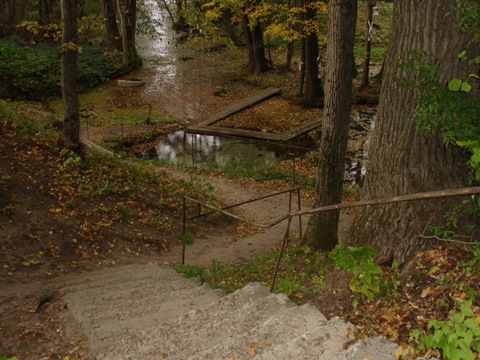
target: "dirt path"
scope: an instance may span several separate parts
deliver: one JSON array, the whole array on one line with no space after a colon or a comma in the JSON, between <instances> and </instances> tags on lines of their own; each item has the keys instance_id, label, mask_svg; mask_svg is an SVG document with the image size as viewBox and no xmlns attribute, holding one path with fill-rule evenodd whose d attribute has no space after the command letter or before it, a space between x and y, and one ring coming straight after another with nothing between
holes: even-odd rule
<instances>
[{"instance_id":1,"label":"dirt path","mask_svg":"<svg viewBox=\"0 0 480 360\"><path fill-rule=\"evenodd\" d=\"M284 221L270 228L262 229L240 224L233 228L241 231L232 231L227 228L220 232L204 234L195 240L194 245L187 248L187 263L203 266L210 266L213 259L221 261L242 262L267 251L276 246L280 246L288 223ZM229 179L223 176L201 175L196 174L195 178L212 186L214 195L228 205L234 204L276 193L274 189L266 189ZM289 213L290 194L285 193L243 205L232 211L237 215L250 221L262 224L269 224ZM303 217L300 222L297 218L293 221L291 229L292 239L299 240L300 230L304 231L308 223L308 217ZM181 247L179 246L171 249L162 259L166 262L178 262L181 257ZM340 236L345 235L351 222L351 216L347 214L342 214L340 226ZM191 175L182 171L171 169L165 170L174 178L188 180ZM312 202L302 199L300 209L305 210L311 208ZM297 195L292 193L292 211L298 210Z\"/></svg>"}]
</instances>

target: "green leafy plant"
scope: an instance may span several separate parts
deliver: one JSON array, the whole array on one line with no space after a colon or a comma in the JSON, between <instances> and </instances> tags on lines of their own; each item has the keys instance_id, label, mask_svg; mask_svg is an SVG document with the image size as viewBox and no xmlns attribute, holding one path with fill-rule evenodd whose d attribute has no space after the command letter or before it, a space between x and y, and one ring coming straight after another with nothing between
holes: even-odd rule
<instances>
[{"instance_id":1,"label":"green leafy plant","mask_svg":"<svg viewBox=\"0 0 480 360\"><path fill-rule=\"evenodd\" d=\"M178 272L182 274L187 278L197 278L204 283L204 279L205 269L199 266L195 265L179 264L175 264L174 269Z\"/></svg>"},{"instance_id":2,"label":"green leafy plant","mask_svg":"<svg viewBox=\"0 0 480 360\"><path fill-rule=\"evenodd\" d=\"M184 233L181 238L181 241L182 245L187 245L185 246L193 245L193 239L192 235L188 233Z\"/></svg>"},{"instance_id":3,"label":"green leafy plant","mask_svg":"<svg viewBox=\"0 0 480 360\"><path fill-rule=\"evenodd\" d=\"M476 353L480 352L480 320L471 309L472 305L472 300L468 300L461 304L459 311L451 310L447 320L443 321L434 319L428 323L427 329L432 331L428 334L418 329L412 332L410 338L419 340L418 349L426 351L430 349L436 349L441 350L445 359L452 360L476 360Z\"/></svg>"},{"instance_id":4,"label":"green leafy plant","mask_svg":"<svg viewBox=\"0 0 480 360\"><path fill-rule=\"evenodd\" d=\"M306 294L315 294L324 282L324 272L326 261L326 256L324 252L318 252L312 251L309 247L302 245L298 245L291 248L287 248L281 262L274 290L282 292L293 298L301 298ZM201 275L196 276L201 282L206 282L213 288L220 288L229 293L241 288L250 282L259 282L267 286L271 284L271 276L278 258L278 248L250 260L244 263L234 264L230 262L222 262L213 260L210 268L198 273ZM176 267L179 272L183 271Z\"/></svg>"},{"instance_id":5,"label":"green leafy plant","mask_svg":"<svg viewBox=\"0 0 480 360\"><path fill-rule=\"evenodd\" d=\"M480 248L476 247L471 250L472 254L473 255L471 260L459 263L464 268L466 272L479 271L480 269Z\"/></svg>"},{"instance_id":6,"label":"green leafy plant","mask_svg":"<svg viewBox=\"0 0 480 360\"><path fill-rule=\"evenodd\" d=\"M61 156L64 157L63 166L66 168L76 168L85 167L85 163L81 157L72 150L64 148L60 153Z\"/></svg>"},{"instance_id":7,"label":"green leafy plant","mask_svg":"<svg viewBox=\"0 0 480 360\"><path fill-rule=\"evenodd\" d=\"M302 280L299 275L294 273L295 274L287 275L277 280L276 285L277 289L280 289L282 293L286 294L288 296L292 295L294 292L298 291L302 284Z\"/></svg>"},{"instance_id":8,"label":"green leafy plant","mask_svg":"<svg viewBox=\"0 0 480 360\"><path fill-rule=\"evenodd\" d=\"M348 247L346 248L339 244L330 252L329 257L334 262L337 267L343 269L352 274L352 277L349 284L350 288L353 292L361 293L365 295L370 299L380 292L380 288L382 275L382 268L372 260L372 259L380 254L371 246L359 247Z\"/></svg>"}]
</instances>

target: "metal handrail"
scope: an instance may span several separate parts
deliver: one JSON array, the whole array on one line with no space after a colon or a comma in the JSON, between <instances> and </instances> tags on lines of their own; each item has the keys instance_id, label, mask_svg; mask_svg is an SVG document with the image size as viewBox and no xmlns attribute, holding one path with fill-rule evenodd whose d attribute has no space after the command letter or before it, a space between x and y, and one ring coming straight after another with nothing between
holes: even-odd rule
<instances>
[{"instance_id":1,"label":"metal handrail","mask_svg":"<svg viewBox=\"0 0 480 360\"><path fill-rule=\"evenodd\" d=\"M272 276L272 281L270 291L273 291L281 260L289 237L291 222L293 218L298 216L300 221L300 237L302 236L301 219L301 215L310 215L315 213L364 206L378 205L429 199L480 194L480 186L471 187L409 194L390 197L328 205L308 210L302 211L300 201L300 189L292 189L272 194L256 199L249 200L222 208L212 206L192 197L184 196L183 203L183 234L186 234L186 221L209 215L218 212L243 222L262 228L269 228L276 225L287 219L287 225L274 272ZM290 198L289 213L268 224L260 224L244 219L225 210L238 206L281 194L290 192ZM212 210L212 211L202 214L199 208L200 214L187 218L186 215L186 199L195 202L200 206L202 205ZM298 202L299 210L295 212L291 212L291 195L296 190L298 194ZM184 264L185 256L185 245L183 243L182 264Z\"/></svg>"},{"instance_id":2,"label":"metal handrail","mask_svg":"<svg viewBox=\"0 0 480 360\"><path fill-rule=\"evenodd\" d=\"M220 208L209 204L191 196L183 195L183 220L182 235L186 235L186 222L192 220L204 217L216 213L220 213L247 224L264 229L272 227L280 223L288 218L288 215L283 216L267 224L258 223L241 217L225 210L251 203L287 193L290 193L289 202L289 215L292 211L292 195L295 191L297 194L297 201L298 211L301 211L301 202L300 191L299 187L294 189L290 189L266 195L237 203ZM198 206L199 214L187 217L186 210L186 200L196 203ZM186 244L182 243L182 264L185 263ZM302 226L301 215L299 215L299 225L300 237L302 237ZM211 211L204 213L201 212L201 206L203 206L211 210Z\"/></svg>"},{"instance_id":3,"label":"metal handrail","mask_svg":"<svg viewBox=\"0 0 480 360\"><path fill-rule=\"evenodd\" d=\"M309 215L320 212L338 210L348 208L373 205L377 205L428 199L480 194L480 186L473 187L426 192L402 195L391 197L343 203L324 206L308 210L289 213L286 217L288 220L287 228L282 242L282 246L278 257L276 267L273 276L270 291L273 291L281 259L288 240L289 231L292 218L296 216Z\"/></svg>"}]
</instances>

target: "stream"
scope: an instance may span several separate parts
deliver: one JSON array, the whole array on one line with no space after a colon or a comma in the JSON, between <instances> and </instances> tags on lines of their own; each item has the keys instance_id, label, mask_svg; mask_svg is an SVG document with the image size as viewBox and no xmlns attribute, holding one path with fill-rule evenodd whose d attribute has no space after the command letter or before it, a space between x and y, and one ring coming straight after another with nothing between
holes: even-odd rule
<instances>
[{"instance_id":1,"label":"stream","mask_svg":"<svg viewBox=\"0 0 480 360\"><path fill-rule=\"evenodd\" d=\"M200 119L228 103L226 100L212 95L220 86L224 86L226 75L233 70L228 68L228 60L222 63L222 69L208 72L207 67L213 61L222 60L222 52L204 51L202 43L185 42L188 34L175 32L167 12L152 4L151 13L154 19L160 24L157 29L159 35L153 38L142 36L137 39L137 50L143 61L143 66L131 74L131 78L145 79L145 86L139 89L142 100L161 108L172 117L186 121ZM257 167L300 156L316 147L315 142L304 136L286 144L242 138L188 133L184 131L175 131L162 139L153 147L135 155L142 158L184 166L223 166L235 162ZM375 113L370 108L365 111L353 110L345 176L345 182L362 184L365 173L365 163L368 157L368 135L374 122Z\"/></svg>"}]
</instances>

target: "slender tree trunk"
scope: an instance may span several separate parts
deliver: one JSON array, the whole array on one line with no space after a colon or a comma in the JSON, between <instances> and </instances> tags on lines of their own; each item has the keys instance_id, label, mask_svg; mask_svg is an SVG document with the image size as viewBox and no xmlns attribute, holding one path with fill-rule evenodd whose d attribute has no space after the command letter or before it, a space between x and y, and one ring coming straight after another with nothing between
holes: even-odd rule
<instances>
[{"instance_id":1,"label":"slender tree trunk","mask_svg":"<svg viewBox=\"0 0 480 360\"><path fill-rule=\"evenodd\" d=\"M301 57L299 69L299 80L298 97L303 97L304 92L305 76L305 37L303 37L301 41Z\"/></svg>"},{"instance_id":2,"label":"slender tree trunk","mask_svg":"<svg viewBox=\"0 0 480 360\"><path fill-rule=\"evenodd\" d=\"M77 12L77 15L80 20L83 16L84 18L84 9L86 0L77 0L78 14Z\"/></svg>"},{"instance_id":3,"label":"slender tree trunk","mask_svg":"<svg viewBox=\"0 0 480 360\"><path fill-rule=\"evenodd\" d=\"M80 152L80 134L79 107L78 96L76 87L77 83L76 79L77 73L77 56L78 52L77 43L77 0L61 0L61 8L63 29L62 34L61 76L62 92L64 111L63 138L66 146Z\"/></svg>"},{"instance_id":4,"label":"slender tree trunk","mask_svg":"<svg viewBox=\"0 0 480 360\"><path fill-rule=\"evenodd\" d=\"M467 186L468 171L465 165L466 159L465 155L453 146L445 147L438 136L426 137L418 131L411 119L413 108L412 98L417 94L414 88L398 88L395 78L404 75L398 67L399 62L407 60L409 53L413 50L427 51L434 56L434 65L447 70L442 80L442 84L452 77L473 72L467 69L467 62L459 61L458 56L468 41L469 34L461 33L456 26L455 14L456 0L427 0L420 2L413 0L403 0L394 2L394 15L392 36L387 54L377 120L372 138L371 151L362 195L362 199L369 199ZM441 219L457 200L429 200L362 208L356 216L348 240L348 244L359 246L371 244L381 252L381 261L388 262L396 259L400 265L406 263L414 257L417 252L432 245L418 237L424 232L427 225Z\"/></svg>"},{"instance_id":5,"label":"slender tree trunk","mask_svg":"<svg viewBox=\"0 0 480 360\"><path fill-rule=\"evenodd\" d=\"M247 69L250 74L258 75L264 72L268 69L267 62L265 56L265 49L263 39L263 33L261 28L259 24L255 24L251 29L249 17L246 13L246 9L252 6L251 2L247 0L242 18L242 24L245 35L246 42L248 54L248 62Z\"/></svg>"},{"instance_id":6,"label":"slender tree trunk","mask_svg":"<svg viewBox=\"0 0 480 360\"><path fill-rule=\"evenodd\" d=\"M291 71L292 69L292 61L294 54L295 46L295 42L290 40L287 44L287 53L286 58L285 67L287 71ZM289 9L293 8L295 5L296 1L290 0L288 0L288 5Z\"/></svg>"},{"instance_id":7,"label":"slender tree trunk","mask_svg":"<svg viewBox=\"0 0 480 360\"><path fill-rule=\"evenodd\" d=\"M383 79L385 64L385 57L382 63L382 65L379 72L374 76L374 79L377 84L381 84L381 83Z\"/></svg>"},{"instance_id":8,"label":"slender tree trunk","mask_svg":"<svg viewBox=\"0 0 480 360\"><path fill-rule=\"evenodd\" d=\"M265 55L265 48L263 38L263 32L260 25L256 24L252 31L253 46L254 62L254 74L259 75L264 72L267 71L268 67Z\"/></svg>"},{"instance_id":9,"label":"slender tree trunk","mask_svg":"<svg viewBox=\"0 0 480 360\"><path fill-rule=\"evenodd\" d=\"M305 36L305 90L302 103L308 106L315 106L319 107L323 105L323 91L322 84L318 75L318 63L319 59L318 48L318 38L316 32L313 32ZM308 6L306 20L311 21L315 19L315 9Z\"/></svg>"},{"instance_id":10,"label":"slender tree trunk","mask_svg":"<svg viewBox=\"0 0 480 360\"><path fill-rule=\"evenodd\" d=\"M319 107L323 105L324 99L323 100L324 94L318 71L319 52L318 45L318 38L315 30L305 33L305 91L304 91L302 103L307 106ZM311 22L316 20L316 10L310 2L306 3L305 22Z\"/></svg>"},{"instance_id":11,"label":"slender tree trunk","mask_svg":"<svg viewBox=\"0 0 480 360\"><path fill-rule=\"evenodd\" d=\"M40 25L45 25L50 23L51 22L50 18L51 12L51 5L50 0L39 0L38 3L39 21L38 21Z\"/></svg>"},{"instance_id":12,"label":"slender tree trunk","mask_svg":"<svg viewBox=\"0 0 480 360\"><path fill-rule=\"evenodd\" d=\"M315 207L339 203L341 202L350 112L352 98L353 58L353 53L357 8L357 0L330 0L329 5L329 24L326 63L326 80L325 111L322 124L322 132L319 151L320 153L315 202ZM306 243L315 248L330 250L338 243L337 233L338 229L339 211L331 211L313 214L309 222L305 237Z\"/></svg>"},{"instance_id":13,"label":"slender tree trunk","mask_svg":"<svg viewBox=\"0 0 480 360\"><path fill-rule=\"evenodd\" d=\"M236 46L240 46L242 40L238 38L235 32L234 25L232 18L233 17L231 9L226 8L222 14L222 22L230 39Z\"/></svg>"},{"instance_id":14,"label":"slender tree trunk","mask_svg":"<svg viewBox=\"0 0 480 360\"><path fill-rule=\"evenodd\" d=\"M120 22L121 26L122 40L123 64L126 66L129 64L128 53L127 27L126 13L125 15L126 10L122 7L122 3L121 0L116 0L118 13L119 13Z\"/></svg>"},{"instance_id":15,"label":"slender tree trunk","mask_svg":"<svg viewBox=\"0 0 480 360\"><path fill-rule=\"evenodd\" d=\"M171 21L173 27L177 32L178 34L178 28L175 19L168 3L166 0L162 0L163 7L164 7L168 14Z\"/></svg>"},{"instance_id":16,"label":"slender tree trunk","mask_svg":"<svg viewBox=\"0 0 480 360\"><path fill-rule=\"evenodd\" d=\"M17 15L17 5L15 0L5 0L2 2L0 2L0 25L1 23L0 30L0 35L12 35L15 31L18 13Z\"/></svg>"},{"instance_id":17,"label":"slender tree trunk","mask_svg":"<svg viewBox=\"0 0 480 360\"><path fill-rule=\"evenodd\" d=\"M107 36L108 46L108 51L122 51L122 46L121 37L119 31L116 19L116 9L115 5L114 0L101 0L103 13Z\"/></svg>"},{"instance_id":18,"label":"slender tree trunk","mask_svg":"<svg viewBox=\"0 0 480 360\"><path fill-rule=\"evenodd\" d=\"M369 76L371 56L371 48L373 32L373 11L374 3L370 2L366 5L368 6L367 17L367 36L366 47L365 60L363 74L362 79L361 88L365 88L369 86Z\"/></svg>"},{"instance_id":19,"label":"slender tree trunk","mask_svg":"<svg viewBox=\"0 0 480 360\"><path fill-rule=\"evenodd\" d=\"M295 47L295 43L292 41L293 42L288 42L287 47L287 54L286 58L285 67L287 71L291 71L292 69L292 62L294 54Z\"/></svg>"},{"instance_id":20,"label":"slender tree trunk","mask_svg":"<svg viewBox=\"0 0 480 360\"><path fill-rule=\"evenodd\" d=\"M179 17L178 21L175 24L176 29L185 29L186 27L186 21L182 13L183 11L184 5L181 0L176 0L177 9L177 13Z\"/></svg>"},{"instance_id":21,"label":"slender tree trunk","mask_svg":"<svg viewBox=\"0 0 480 360\"><path fill-rule=\"evenodd\" d=\"M131 62L135 62L139 59L136 48L136 28L137 6L137 0L126 0L126 12L125 16L126 26L127 51L129 63Z\"/></svg>"}]
</instances>

